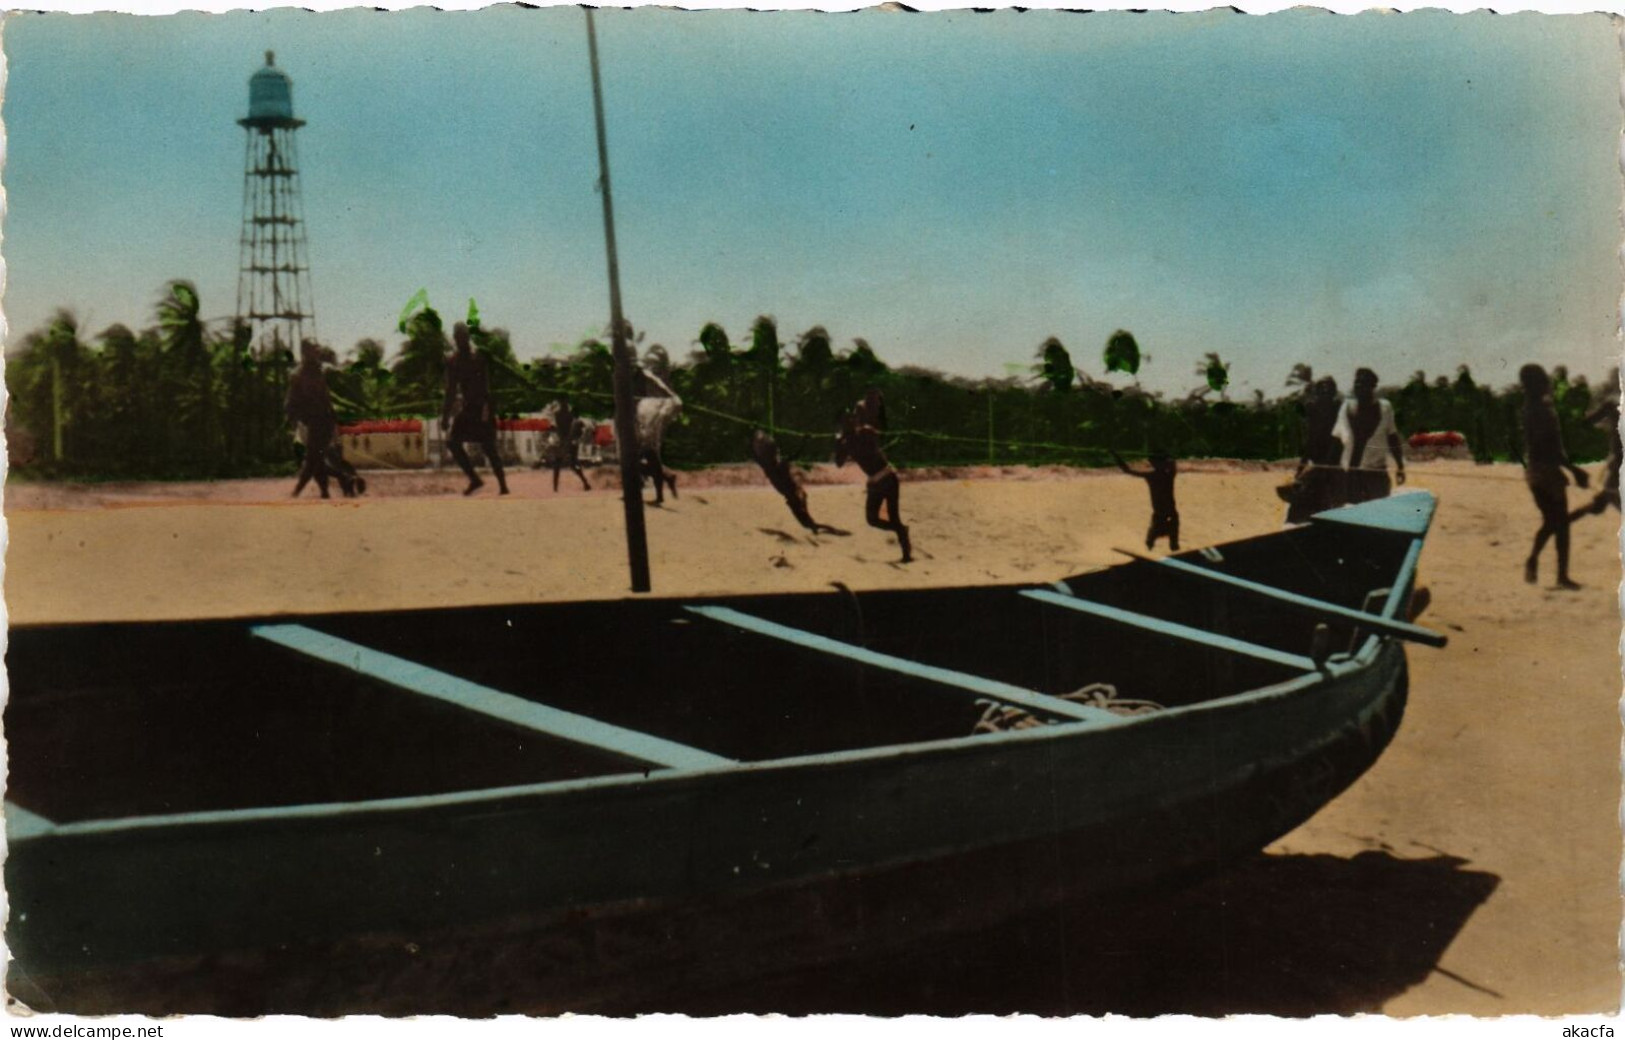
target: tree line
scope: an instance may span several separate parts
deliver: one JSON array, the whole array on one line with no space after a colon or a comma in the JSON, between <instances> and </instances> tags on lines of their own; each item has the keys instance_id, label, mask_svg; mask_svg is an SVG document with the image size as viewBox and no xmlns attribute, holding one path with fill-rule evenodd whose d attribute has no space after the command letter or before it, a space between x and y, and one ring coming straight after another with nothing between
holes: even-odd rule
<instances>
[{"instance_id":1,"label":"tree line","mask_svg":"<svg viewBox=\"0 0 1625 1040\"><path fill-rule=\"evenodd\" d=\"M968 379L913 366L891 366L861 337L840 350L822 325L785 338L771 316L761 315L736 343L720 323L706 323L682 357L631 332L642 365L670 385L686 404L681 425L667 434L668 463L691 468L746 460L746 439L757 426L775 434L788 455L806 463L827 459L837 419L871 386L886 394L892 457L901 465L1103 465L1111 452L1268 460L1297 457L1303 434L1303 401L1317 374L1301 363L1286 372L1278 394L1230 398L1230 364L1211 352L1196 361L1191 392L1173 397L1142 388L1138 373L1149 360L1131 332L1119 329L1102 346L1099 378L1088 374L1061 339L1051 337L1002 378ZM9 453L19 475L70 479L208 479L292 473L297 449L282 410L288 379L296 364L294 345L253 344L244 325L203 321L197 289L187 280L166 283L148 326L138 333L119 323L88 336L66 310L27 335L7 363ZM401 318L395 352L378 339L363 339L328 368L327 379L341 420L438 415L450 342L446 320L424 300ZM503 415L529 414L560 398L585 417L607 417L611 411L613 356L604 336L589 336L567 349L528 361L518 360L508 332L481 322L471 303L469 317L474 345L486 358ZM1520 434L1521 389L1479 383L1464 364L1451 377L1416 372L1403 384L1384 388L1402 432L1459 430L1481 462L1515 456ZM1606 434L1584 421L1599 394L1560 367L1554 370L1555 398L1571 455L1580 461L1606 455Z\"/></svg>"}]
</instances>

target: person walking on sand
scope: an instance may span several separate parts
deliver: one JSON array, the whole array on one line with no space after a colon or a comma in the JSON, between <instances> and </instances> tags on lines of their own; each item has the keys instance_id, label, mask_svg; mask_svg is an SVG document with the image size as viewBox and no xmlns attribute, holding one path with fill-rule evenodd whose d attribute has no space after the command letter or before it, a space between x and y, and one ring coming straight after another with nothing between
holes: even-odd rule
<instances>
[{"instance_id":1,"label":"person walking on sand","mask_svg":"<svg viewBox=\"0 0 1625 1040\"><path fill-rule=\"evenodd\" d=\"M445 395L440 423L443 430L449 428L447 448L469 481L463 495L470 495L485 484L476 473L464 446L467 442L479 444L498 483L501 496L509 493L501 458L496 441L496 419L490 393L488 372L485 359L472 351L469 329L465 323L457 322L453 330L455 349L446 362Z\"/></svg>"},{"instance_id":2,"label":"person walking on sand","mask_svg":"<svg viewBox=\"0 0 1625 1040\"><path fill-rule=\"evenodd\" d=\"M1394 479L1402 486L1406 480L1403 451L1391 404L1375 395L1379 378L1371 369L1361 368L1355 373L1353 398L1345 402L1339 413L1332 434L1341 444L1341 465L1346 474L1346 501L1351 504L1388 496L1392 488L1387 468L1387 456L1391 454L1398 468Z\"/></svg>"},{"instance_id":3,"label":"person walking on sand","mask_svg":"<svg viewBox=\"0 0 1625 1040\"><path fill-rule=\"evenodd\" d=\"M1570 462L1562 441L1560 426L1549 377L1541 365L1527 364L1520 370L1519 377L1524 393L1525 478L1542 518L1542 525L1537 531L1530 554L1525 563L1525 580L1533 585L1538 579L1538 559L1548 540L1555 541L1557 560L1556 588L1572 590L1580 588L1569 576L1570 537L1569 532L1570 517L1567 506L1565 469L1578 487L1584 490L1589 484L1588 474Z\"/></svg>"},{"instance_id":4,"label":"person walking on sand","mask_svg":"<svg viewBox=\"0 0 1625 1040\"><path fill-rule=\"evenodd\" d=\"M682 409L682 401L672 389L656 375L639 365L635 371L639 383L635 414L642 474L653 481L656 498L653 505L663 505L665 489L669 487L672 497L677 499L677 476L664 463L663 440L666 429L676 420Z\"/></svg>"},{"instance_id":5,"label":"person walking on sand","mask_svg":"<svg viewBox=\"0 0 1625 1040\"><path fill-rule=\"evenodd\" d=\"M869 526L896 533L902 552L902 563L912 562L911 543L908 526L901 522L899 509L900 481L896 470L889 462L880 443L880 432L875 426L859 421L857 411L843 415L841 430L837 438L835 460L837 467L844 466L849 459L856 462L866 476L866 521ZM887 519L881 520L881 505L886 507Z\"/></svg>"},{"instance_id":6,"label":"person walking on sand","mask_svg":"<svg viewBox=\"0 0 1625 1040\"><path fill-rule=\"evenodd\" d=\"M1622 448L1619 426L1620 415L1618 401L1610 399L1605 401L1587 417L1586 422L1606 428L1609 439L1609 454L1605 460L1602 477L1603 485L1590 504L1570 513L1569 517L1570 523L1584 515L1602 515L1610 506L1617 511L1621 509L1620 486L1620 476L1622 457Z\"/></svg>"},{"instance_id":7,"label":"person walking on sand","mask_svg":"<svg viewBox=\"0 0 1625 1040\"><path fill-rule=\"evenodd\" d=\"M329 449L336 435L337 421L322 363L322 349L315 341L306 339L301 345L301 362L290 378L285 404L285 415L295 426L297 438L304 444L304 455L292 494L298 498L309 481L314 480L323 499L329 499Z\"/></svg>"},{"instance_id":8,"label":"person walking on sand","mask_svg":"<svg viewBox=\"0 0 1625 1040\"><path fill-rule=\"evenodd\" d=\"M755 430L751 438L750 451L770 483L783 497L792 514L804 528L815 534L847 535L846 532L832 526L818 523L810 516L806 491L790 462L782 457L775 440L762 430Z\"/></svg>"},{"instance_id":9,"label":"person walking on sand","mask_svg":"<svg viewBox=\"0 0 1625 1040\"><path fill-rule=\"evenodd\" d=\"M1324 377L1315 382L1305 403L1305 433L1298 467L1294 477L1295 493L1291 499L1286 522L1290 524L1304 523L1312 515L1342 505L1345 498L1346 475L1342 469L1342 445L1335 433L1342 404L1335 379Z\"/></svg>"},{"instance_id":10,"label":"person walking on sand","mask_svg":"<svg viewBox=\"0 0 1625 1040\"><path fill-rule=\"evenodd\" d=\"M366 493L367 482L345 457L340 436L336 427L326 450L325 465L329 476L337 480L344 498L352 498ZM320 360L323 365L338 365L337 354L330 348L322 347L320 351Z\"/></svg>"},{"instance_id":11,"label":"person walking on sand","mask_svg":"<svg viewBox=\"0 0 1625 1040\"><path fill-rule=\"evenodd\" d=\"M552 484L554 493L558 492L561 471L567 467L580 479L584 491L591 491L590 486L579 460L579 443L585 424L574 415L567 402L557 399L550 410L554 439L549 446L547 458L552 471Z\"/></svg>"},{"instance_id":12,"label":"person walking on sand","mask_svg":"<svg viewBox=\"0 0 1625 1040\"><path fill-rule=\"evenodd\" d=\"M1110 451L1118 466L1124 473L1146 481L1152 505L1152 517L1145 541L1147 551L1151 550L1160 538L1167 537L1170 551L1178 552L1180 520L1174 490L1177 466L1172 457L1163 451L1155 451L1148 457L1152 467L1146 471L1136 470L1128 466L1116 450Z\"/></svg>"}]
</instances>

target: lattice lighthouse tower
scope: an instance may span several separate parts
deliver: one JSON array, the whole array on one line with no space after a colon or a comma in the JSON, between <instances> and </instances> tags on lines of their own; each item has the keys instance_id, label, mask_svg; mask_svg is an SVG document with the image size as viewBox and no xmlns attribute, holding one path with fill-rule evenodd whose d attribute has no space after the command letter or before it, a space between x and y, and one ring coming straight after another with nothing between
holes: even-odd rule
<instances>
[{"instance_id":1,"label":"lattice lighthouse tower","mask_svg":"<svg viewBox=\"0 0 1625 1040\"><path fill-rule=\"evenodd\" d=\"M243 214L236 313L255 345L263 349L283 348L296 352L304 337L315 337L314 305L310 282L305 224L300 189L296 132L305 122L294 117L289 76L274 66L274 52L265 52L265 65L249 78L249 115L237 122L246 129Z\"/></svg>"}]
</instances>

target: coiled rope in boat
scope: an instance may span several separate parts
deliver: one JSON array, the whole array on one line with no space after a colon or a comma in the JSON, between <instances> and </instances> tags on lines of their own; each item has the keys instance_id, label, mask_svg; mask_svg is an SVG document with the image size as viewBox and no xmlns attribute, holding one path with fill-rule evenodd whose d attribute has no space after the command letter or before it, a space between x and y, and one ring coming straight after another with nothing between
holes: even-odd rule
<instances>
[{"instance_id":1,"label":"coiled rope in boat","mask_svg":"<svg viewBox=\"0 0 1625 1040\"><path fill-rule=\"evenodd\" d=\"M1092 683L1072 692L1059 695L1060 698L1126 716L1143 715L1163 710L1164 706L1149 700L1120 697L1114 685L1103 683ZM983 697L974 702L984 710L972 730L973 735L1031 728L1053 724L1037 717L1027 710Z\"/></svg>"}]
</instances>

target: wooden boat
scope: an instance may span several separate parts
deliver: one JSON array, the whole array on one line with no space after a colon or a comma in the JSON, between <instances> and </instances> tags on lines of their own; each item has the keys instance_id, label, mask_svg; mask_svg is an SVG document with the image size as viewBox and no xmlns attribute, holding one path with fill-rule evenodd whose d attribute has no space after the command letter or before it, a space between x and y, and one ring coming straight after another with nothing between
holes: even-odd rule
<instances>
[{"instance_id":1,"label":"wooden boat","mask_svg":"<svg viewBox=\"0 0 1625 1040\"><path fill-rule=\"evenodd\" d=\"M659 964L702 948L755 964L801 964L903 932L973 926L1044 903L1144 888L1200 873L1257 850L1308 818L1373 763L1398 725L1408 689L1402 642L1445 643L1406 616L1434 498L1420 491L1321 514L1302 527L1157 560L1141 559L1047 585L599 602L178 623L14 627L10 633L8 860L12 986L64 1010L399 1011L612 1007ZM503 991L484 1004L422 982L480 953L483 983ZM283 985L289 971L322 980Z\"/></svg>"}]
</instances>

